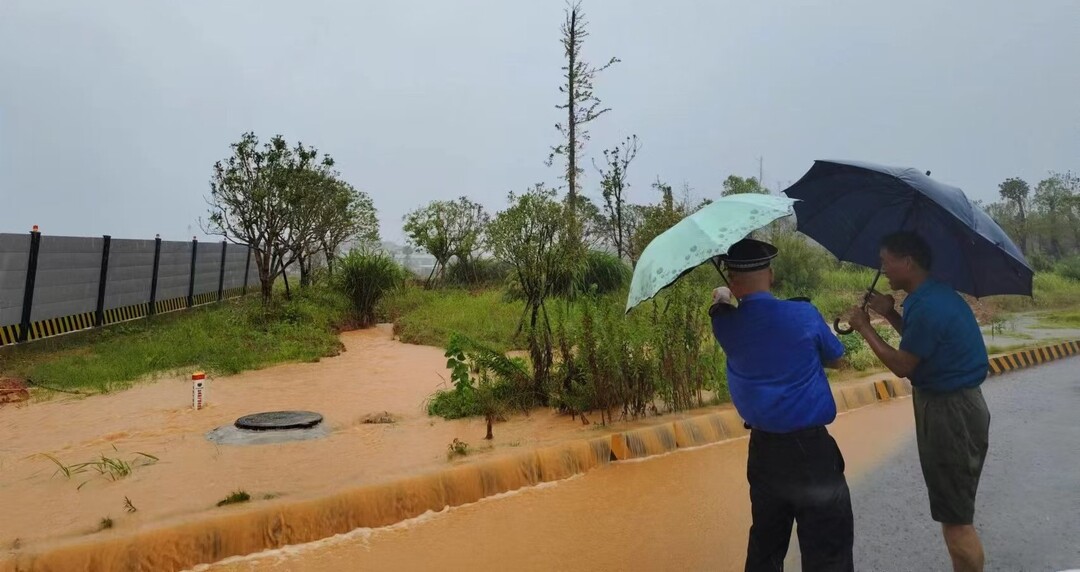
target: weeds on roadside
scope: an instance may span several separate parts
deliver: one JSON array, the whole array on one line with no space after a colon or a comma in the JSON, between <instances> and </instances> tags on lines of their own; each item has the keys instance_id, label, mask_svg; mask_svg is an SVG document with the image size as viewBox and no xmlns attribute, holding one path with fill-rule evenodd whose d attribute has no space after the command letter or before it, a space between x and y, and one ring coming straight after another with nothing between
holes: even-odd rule
<instances>
[{"instance_id":1,"label":"weeds on roadside","mask_svg":"<svg viewBox=\"0 0 1080 572\"><path fill-rule=\"evenodd\" d=\"M251 497L246 491L240 490L235 491L225 498L218 502L216 506L220 507L228 505L244 503L250 501Z\"/></svg>"},{"instance_id":2,"label":"weeds on roadside","mask_svg":"<svg viewBox=\"0 0 1080 572\"><path fill-rule=\"evenodd\" d=\"M455 437L452 442L448 446L448 451L447 456L449 460L459 456L466 456L469 452L469 446L466 442L462 441Z\"/></svg>"},{"instance_id":3,"label":"weeds on roadside","mask_svg":"<svg viewBox=\"0 0 1080 572\"><path fill-rule=\"evenodd\" d=\"M154 464L159 461L158 457L147 453L135 452L136 457L130 461L125 460L118 457L108 457L103 454L96 460L68 465L51 455L45 453L41 455L50 460L58 467L53 476L61 475L70 480L73 476L87 473L92 471L114 482L130 476L135 468ZM80 489L91 480L87 479L76 488ZM118 450L113 446L114 451Z\"/></svg>"}]
</instances>

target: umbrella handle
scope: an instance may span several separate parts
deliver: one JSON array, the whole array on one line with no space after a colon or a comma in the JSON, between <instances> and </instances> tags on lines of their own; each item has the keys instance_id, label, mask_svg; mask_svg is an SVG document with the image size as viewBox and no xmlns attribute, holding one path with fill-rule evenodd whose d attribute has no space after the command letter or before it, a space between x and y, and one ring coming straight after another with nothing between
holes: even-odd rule
<instances>
[{"instance_id":1,"label":"umbrella handle","mask_svg":"<svg viewBox=\"0 0 1080 572\"><path fill-rule=\"evenodd\" d=\"M879 269L865 295L863 299L862 309L865 311L869 303L871 298L876 290L876 285L882 273L883 272ZM854 332L854 328L850 327L844 329L840 327L840 318L836 318L834 321L833 328L835 332L841 335L848 335Z\"/></svg>"},{"instance_id":2,"label":"umbrella handle","mask_svg":"<svg viewBox=\"0 0 1080 572\"><path fill-rule=\"evenodd\" d=\"M836 333L842 335L848 335L854 332L854 328L849 327L845 329L840 327L840 318L836 318L834 321L833 328Z\"/></svg>"}]
</instances>

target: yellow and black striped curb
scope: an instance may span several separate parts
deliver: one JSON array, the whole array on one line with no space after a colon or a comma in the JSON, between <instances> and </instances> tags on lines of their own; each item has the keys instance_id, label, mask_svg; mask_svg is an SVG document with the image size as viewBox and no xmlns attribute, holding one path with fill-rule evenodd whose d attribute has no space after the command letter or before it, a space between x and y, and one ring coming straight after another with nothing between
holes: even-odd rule
<instances>
[{"instance_id":1,"label":"yellow and black striped curb","mask_svg":"<svg viewBox=\"0 0 1080 572\"><path fill-rule=\"evenodd\" d=\"M1010 353L992 358L990 362L990 375L994 376L1056 360L1071 356L1080 354L1080 342L1072 341L1044 347Z\"/></svg>"},{"instance_id":2,"label":"yellow and black striped curb","mask_svg":"<svg viewBox=\"0 0 1080 572\"><path fill-rule=\"evenodd\" d=\"M31 323L28 341L32 341L93 328L95 321L95 312L87 312L79 314L42 320ZM103 326L140 319L148 316L149 306L148 302L123 307L108 309L103 312ZM184 296L165 300L159 300L155 303L157 315L188 309L188 298ZM21 330L21 325L15 324L0 327L0 347L16 344ZM200 306L213 303L218 301L217 291L196 295L194 299L194 306ZM226 300L243 296L243 288L234 288L223 291L222 298Z\"/></svg>"}]
</instances>

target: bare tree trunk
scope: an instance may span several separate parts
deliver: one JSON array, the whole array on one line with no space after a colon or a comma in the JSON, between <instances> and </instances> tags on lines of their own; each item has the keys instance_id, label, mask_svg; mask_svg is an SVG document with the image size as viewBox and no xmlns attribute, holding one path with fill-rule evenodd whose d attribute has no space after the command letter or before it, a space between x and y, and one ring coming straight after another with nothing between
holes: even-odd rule
<instances>
[{"instance_id":1,"label":"bare tree trunk","mask_svg":"<svg viewBox=\"0 0 1080 572\"><path fill-rule=\"evenodd\" d=\"M309 257L303 256L298 257L298 261L300 269L300 287L305 288L309 286L311 281L310 270L311 263Z\"/></svg>"},{"instance_id":2,"label":"bare tree trunk","mask_svg":"<svg viewBox=\"0 0 1080 572\"><path fill-rule=\"evenodd\" d=\"M255 256L259 275L261 290L262 300L264 304L268 304L272 300L273 286L273 278L271 275L271 263L269 254L256 251Z\"/></svg>"}]
</instances>

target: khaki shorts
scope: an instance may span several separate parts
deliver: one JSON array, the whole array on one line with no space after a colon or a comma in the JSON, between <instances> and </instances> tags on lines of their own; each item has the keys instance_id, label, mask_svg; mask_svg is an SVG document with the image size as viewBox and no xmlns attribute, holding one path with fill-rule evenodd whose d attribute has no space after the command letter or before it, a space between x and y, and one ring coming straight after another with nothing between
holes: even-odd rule
<instances>
[{"instance_id":1,"label":"khaki shorts","mask_svg":"<svg viewBox=\"0 0 1080 572\"><path fill-rule=\"evenodd\" d=\"M990 415L980 388L972 388L946 393L934 393L914 388L913 398L918 450L924 479L928 490L932 517L936 521L945 524L973 524L976 494L988 447L988 434Z\"/></svg>"}]
</instances>

